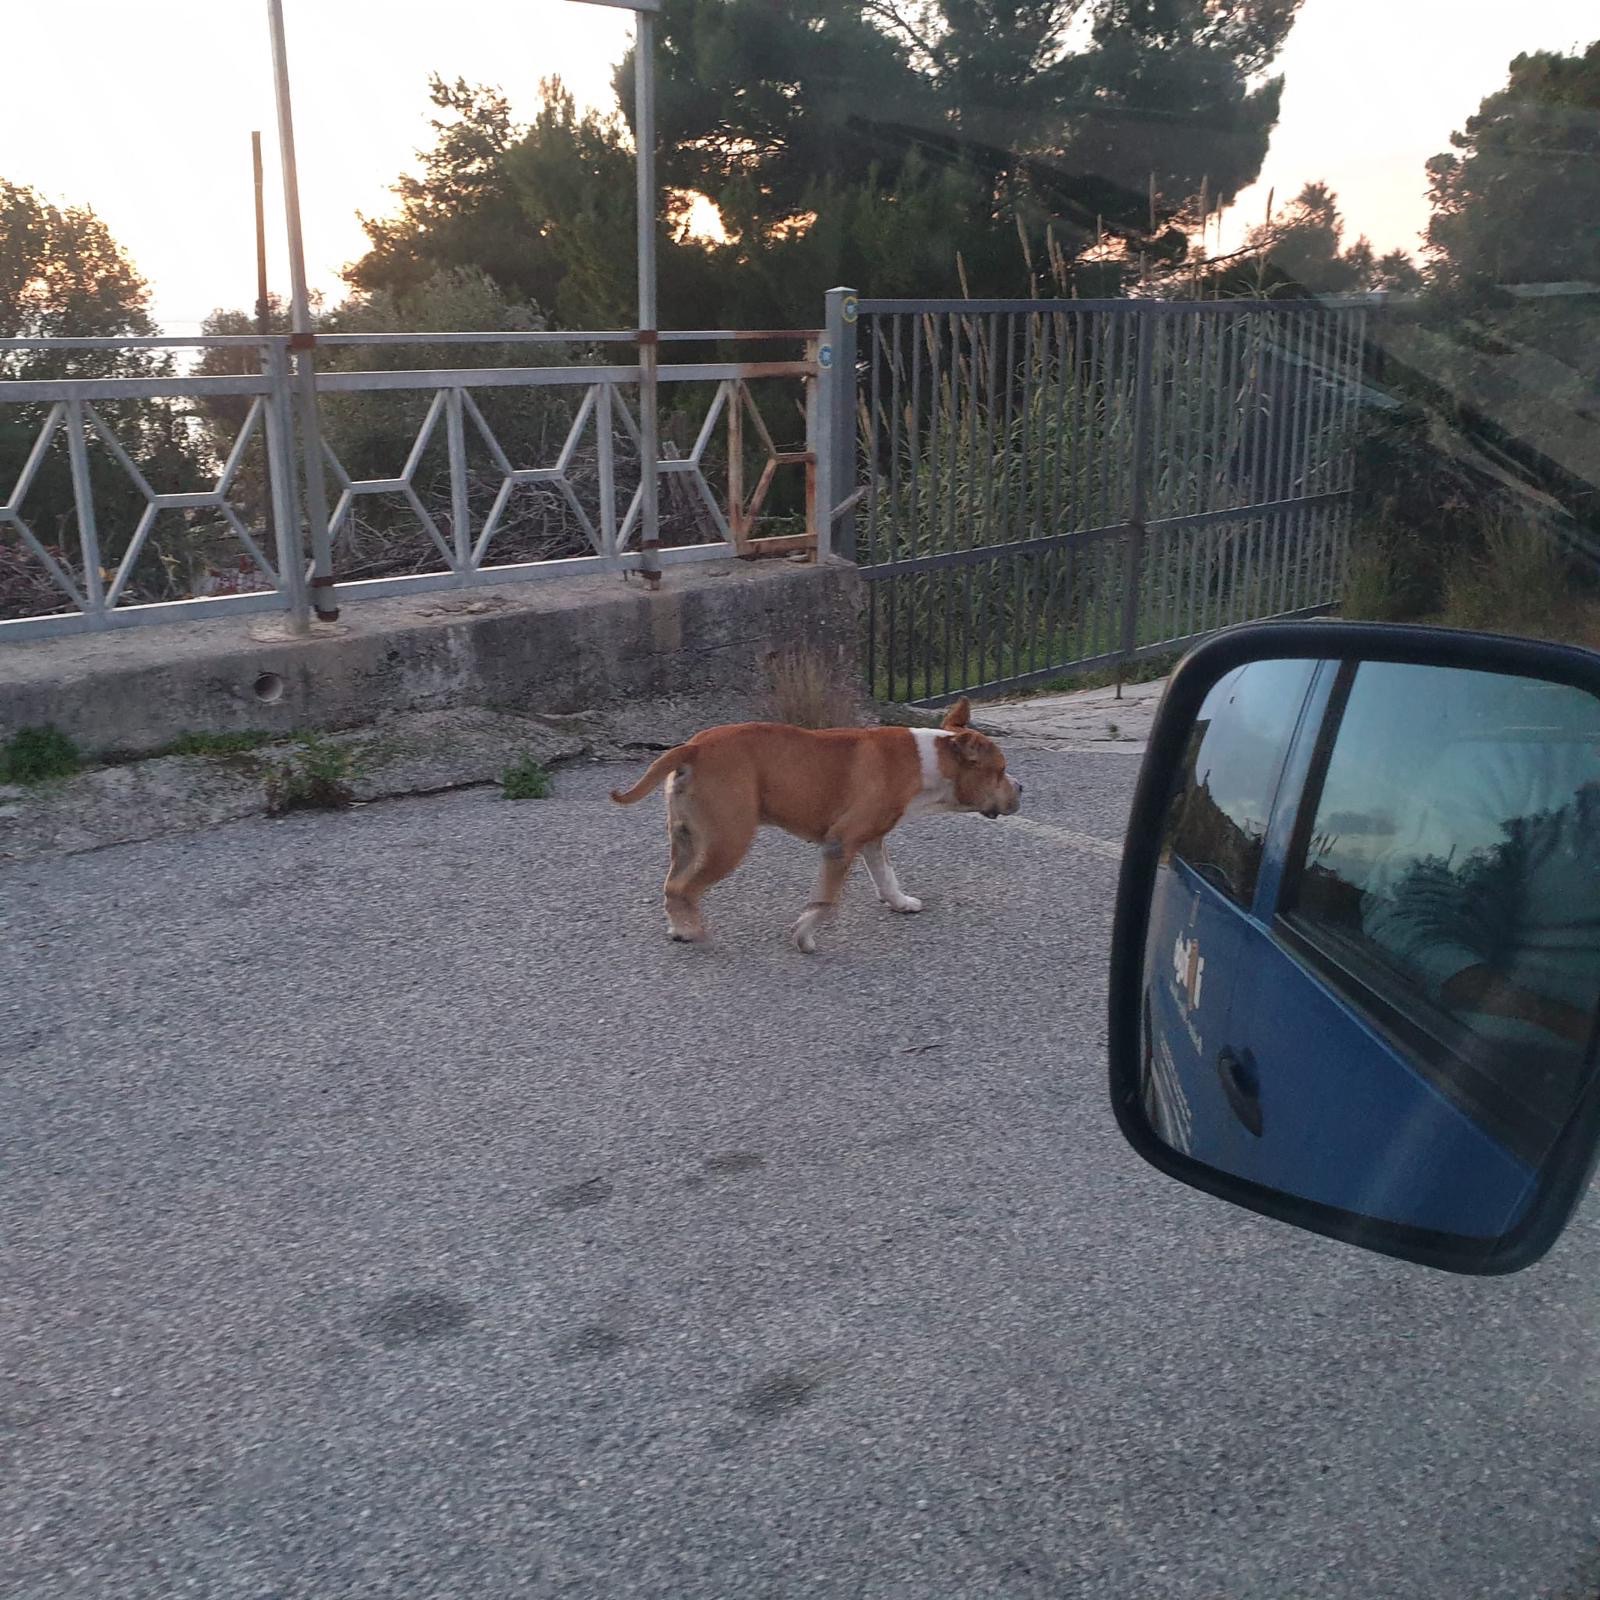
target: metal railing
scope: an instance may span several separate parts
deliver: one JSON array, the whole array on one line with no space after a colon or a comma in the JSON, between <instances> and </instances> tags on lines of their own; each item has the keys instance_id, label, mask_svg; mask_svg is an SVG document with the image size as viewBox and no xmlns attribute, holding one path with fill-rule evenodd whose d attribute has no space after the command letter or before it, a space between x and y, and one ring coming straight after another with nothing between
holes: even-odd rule
<instances>
[{"instance_id":1,"label":"metal railing","mask_svg":"<svg viewBox=\"0 0 1600 1600\"><path fill-rule=\"evenodd\" d=\"M602 364L605 348L635 342L631 331L320 335L317 350L492 346L534 359L550 346L581 356L560 364L318 371L314 376L326 497L306 494L304 433L297 434L289 336L0 341L0 360L8 353L218 351L246 371L31 378L0 381L0 420L35 430L16 482L0 486L0 556L11 538L11 565L0 564L0 640L271 610L304 627L312 589L319 610L371 597L588 572L639 570L641 424L629 396L641 379L637 364ZM812 549L820 335L809 331L678 330L660 334L663 344L791 343L804 346L799 360L662 362L658 382L700 421L687 448L662 447L663 563ZM160 443L178 438L211 475L203 485L153 483ZM777 537L761 537L780 468L802 468L805 487ZM787 438L759 395L799 385ZM36 525L43 479L55 471L54 535ZM404 437L410 444L385 470L371 470L374 450ZM179 518L178 554L156 541L162 517ZM25 600L7 599L2 580L17 571L29 579ZM117 479L117 526L107 526L107 478ZM385 408L363 429L359 406ZM551 454L539 454L547 436L561 440ZM328 504L325 524L311 507Z\"/></svg>"},{"instance_id":2,"label":"metal railing","mask_svg":"<svg viewBox=\"0 0 1600 1600\"><path fill-rule=\"evenodd\" d=\"M1270 302L859 300L845 289L830 294L828 327L850 386L854 425L834 446L855 452L861 489L839 518L837 548L856 557L870 588L866 646L867 678L880 697L936 704L966 692L994 692L1176 649L1227 623L1325 609L1337 599L1347 550L1354 482L1353 426L1359 401L1366 303Z\"/></svg>"}]
</instances>

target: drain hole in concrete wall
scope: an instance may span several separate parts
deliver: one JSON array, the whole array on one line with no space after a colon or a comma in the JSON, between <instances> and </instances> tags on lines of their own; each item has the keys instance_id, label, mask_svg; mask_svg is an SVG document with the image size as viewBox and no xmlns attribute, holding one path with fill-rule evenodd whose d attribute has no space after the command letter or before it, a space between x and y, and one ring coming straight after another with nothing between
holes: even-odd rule
<instances>
[{"instance_id":1,"label":"drain hole in concrete wall","mask_svg":"<svg viewBox=\"0 0 1600 1600\"><path fill-rule=\"evenodd\" d=\"M282 697L284 690L283 680L275 673L266 672L259 675L254 683L254 693L259 702L270 704L279 701Z\"/></svg>"}]
</instances>

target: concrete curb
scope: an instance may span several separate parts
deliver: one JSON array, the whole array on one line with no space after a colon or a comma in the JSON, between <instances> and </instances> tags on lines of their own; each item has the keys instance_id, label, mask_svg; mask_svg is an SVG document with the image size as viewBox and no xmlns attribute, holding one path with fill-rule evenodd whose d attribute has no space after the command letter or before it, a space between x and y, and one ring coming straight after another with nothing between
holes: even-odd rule
<instances>
[{"instance_id":1,"label":"concrete curb","mask_svg":"<svg viewBox=\"0 0 1600 1600\"><path fill-rule=\"evenodd\" d=\"M386 717L368 726L317 736L317 744L343 753L346 781L357 804L499 783L507 767L526 755L549 769L583 760L628 761L641 766L653 753L682 742L706 726L765 715L763 705L718 695L669 697L607 711L541 714L470 707ZM217 755L163 755L99 767L35 786L0 785L0 863L90 851L167 835L184 834L269 813L269 780L278 768L294 762L305 747L287 738L246 752Z\"/></svg>"}]
</instances>

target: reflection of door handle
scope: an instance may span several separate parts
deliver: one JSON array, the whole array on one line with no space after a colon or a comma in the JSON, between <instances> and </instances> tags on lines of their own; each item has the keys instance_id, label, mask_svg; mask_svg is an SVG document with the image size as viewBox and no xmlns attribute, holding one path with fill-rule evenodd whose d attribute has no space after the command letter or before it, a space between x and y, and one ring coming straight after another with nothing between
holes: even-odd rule
<instances>
[{"instance_id":1,"label":"reflection of door handle","mask_svg":"<svg viewBox=\"0 0 1600 1600\"><path fill-rule=\"evenodd\" d=\"M1261 1105L1259 1080L1248 1054L1242 1058L1225 1048L1219 1055L1216 1063L1219 1079L1230 1106L1242 1124L1253 1136L1261 1137L1263 1130L1263 1114Z\"/></svg>"}]
</instances>

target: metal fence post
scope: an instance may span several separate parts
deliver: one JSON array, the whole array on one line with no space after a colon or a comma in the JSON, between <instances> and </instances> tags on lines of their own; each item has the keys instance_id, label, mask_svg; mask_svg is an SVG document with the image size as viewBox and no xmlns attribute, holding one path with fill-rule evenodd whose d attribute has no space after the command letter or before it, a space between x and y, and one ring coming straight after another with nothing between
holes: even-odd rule
<instances>
[{"instance_id":1,"label":"metal fence post","mask_svg":"<svg viewBox=\"0 0 1600 1600\"><path fill-rule=\"evenodd\" d=\"M263 364L270 384L266 400L265 434L270 493L279 573L279 588L285 602L288 632L299 636L309 633L310 622L305 573L305 557L295 505L295 482L291 388L284 339L274 338L264 341Z\"/></svg>"},{"instance_id":2,"label":"metal fence post","mask_svg":"<svg viewBox=\"0 0 1600 1600\"><path fill-rule=\"evenodd\" d=\"M659 498L660 469L658 370L659 360L659 324L657 304L656 223L657 198L655 181L656 137L654 65L655 17L650 9L636 9L635 14L635 122L637 222L639 404L640 408L640 574L648 589L658 589L661 582Z\"/></svg>"},{"instance_id":3,"label":"metal fence post","mask_svg":"<svg viewBox=\"0 0 1600 1600\"><path fill-rule=\"evenodd\" d=\"M339 616L334 594L333 565L315 380L314 335L311 326L302 232L289 79L281 0L268 0L268 5L291 277L291 351L295 353L295 391L299 415L303 469L304 504L309 527L315 607L319 617L330 622Z\"/></svg>"},{"instance_id":4,"label":"metal fence post","mask_svg":"<svg viewBox=\"0 0 1600 1600\"><path fill-rule=\"evenodd\" d=\"M1152 405L1152 374L1155 318L1162 314L1162 308L1154 304L1135 310L1137 336L1131 476L1122 625L1119 659L1119 689L1121 667L1131 660L1138 644L1139 604L1146 536L1150 446L1149 442Z\"/></svg>"},{"instance_id":5,"label":"metal fence post","mask_svg":"<svg viewBox=\"0 0 1600 1600\"><path fill-rule=\"evenodd\" d=\"M457 387L446 391L447 447L450 475L454 564L458 573L464 575L472 568L472 550L468 474L465 444L463 390Z\"/></svg>"},{"instance_id":6,"label":"metal fence post","mask_svg":"<svg viewBox=\"0 0 1600 1600\"><path fill-rule=\"evenodd\" d=\"M602 540L602 555L611 561L620 554L616 508L616 494L614 458L614 387L607 381L596 385L597 484Z\"/></svg>"},{"instance_id":7,"label":"metal fence post","mask_svg":"<svg viewBox=\"0 0 1600 1600\"><path fill-rule=\"evenodd\" d=\"M855 412L857 293L846 286L827 291L823 340L818 353L818 418L816 497L817 559L835 553L853 561L857 555L853 506L856 472L856 419Z\"/></svg>"},{"instance_id":8,"label":"metal fence post","mask_svg":"<svg viewBox=\"0 0 1600 1600\"><path fill-rule=\"evenodd\" d=\"M70 469L79 531L83 576L83 590L90 627L106 626L105 588L88 458L83 402L73 396L66 401L66 415Z\"/></svg>"}]
</instances>

